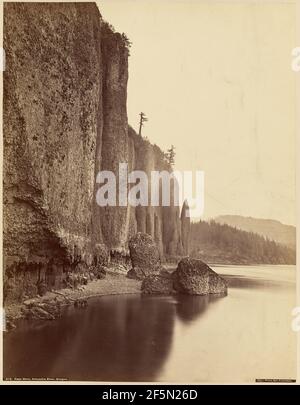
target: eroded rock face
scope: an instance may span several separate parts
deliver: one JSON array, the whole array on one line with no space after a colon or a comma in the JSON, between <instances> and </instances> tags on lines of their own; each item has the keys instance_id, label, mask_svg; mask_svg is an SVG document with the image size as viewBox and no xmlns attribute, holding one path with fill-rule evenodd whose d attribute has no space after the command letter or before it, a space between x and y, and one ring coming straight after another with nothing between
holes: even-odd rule
<instances>
[{"instance_id":1,"label":"eroded rock face","mask_svg":"<svg viewBox=\"0 0 300 405\"><path fill-rule=\"evenodd\" d=\"M95 4L39 3L6 3L4 7L4 45L6 52L6 69L4 76L3 130L4 134L4 226L6 279L10 285L16 285L20 294L13 288L7 288L8 298L16 299L23 291L29 296L34 295L34 286L46 284L48 288L61 286L67 272L75 267L80 261L89 264L97 254L95 245L103 243L100 228L94 229L92 203L94 192L94 178L97 142L101 141L102 131L102 103L101 53L100 49L101 37L100 14Z\"/></svg>"},{"instance_id":2,"label":"eroded rock face","mask_svg":"<svg viewBox=\"0 0 300 405\"><path fill-rule=\"evenodd\" d=\"M178 293L181 293L193 295L222 294L227 292L227 285L224 279L216 273L206 264L199 259L185 258L179 262L177 269L173 274L174 280L174 287Z\"/></svg>"},{"instance_id":3,"label":"eroded rock face","mask_svg":"<svg viewBox=\"0 0 300 405\"><path fill-rule=\"evenodd\" d=\"M112 170L117 174L119 163L128 163L128 170L144 170L149 177L151 170L171 170L161 150L136 134L132 128L128 128L126 104L128 71L128 51L123 37L104 22L95 3L4 3L4 47L6 51L6 70L4 74L3 122L4 144L4 290L6 302L20 301L25 297L33 297L39 292L64 286L69 273L97 273L110 260L119 266L127 265L127 256L121 257L110 252L126 252L128 240L139 231L149 234L157 244L160 258L166 255L182 255L181 225L178 207L98 207L95 196L99 186L96 181L98 170ZM134 253L135 267L139 276L150 269L146 262L155 268L158 261L157 250L153 248L154 255L152 259L144 258L145 263Z\"/></svg>"},{"instance_id":4,"label":"eroded rock face","mask_svg":"<svg viewBox=\"0 0 300 405\"><path fill-rule=\"evenodd\" d=\"M128 250L120 249L114 249L110 251L110 266L111 270L123 274L121 273L126 274L131 267L131 262L129 252Z\"/></svg>"},{"instance_id":5,"label":"eroded rock face","mask_svg":"<svg viewBox=\"0 0 300 405\"><path fill-rule=\"evenodd\" d=\"M188 203L185 199L181 212L181 234L182 240L183 252L184 256L189 254L189 247L190 227L190 215Z\"/></svg>"},{"instance_id":6,"label":"eroded rock face","mask_svg":"<svg viewBox=\"0 0 300 405\"><path fill-rule=\"evenodd\" d=\"M128 62L128 51L122 39L121 34L112 32L110 27L103 23L101 32L102 38L101 46L102 68L102 82L103 80L102 93L103 125L100 166L101 170L107 170L113 172L117 177L119 173L119 163L129 163L129 152L127 110L126 104L127 100ZM106 244L111 249L115 249L120 247L124 248L127 241L127 231L130 206L119 206L117 201L117 206L97 207L100 214L101 231Z\"/></svg>"},{"instance_id":7,"label":"eroded rock face","mask_svg":"<svg viewBox=\"0 0 300 405\"><path fill-rule=\"evenodd\" d=\"M162 259L167 256L180 255L183 253L183 248L181 234L181 230L180 207L174 205L174 188L171 183L170 190L170 206L144 206L130 207L130 212L128 230L128 240L137 232L147 233L152 236L158 247ZM129 148L129 164L130 170L140 170L147 174L149 180L151 179L151 171L166 172L171 172L173 168L166 162L163 151L157 145L153 145L136 133L130 126L128 130ZM157 195L157 190L151 189L149 181L148 185L149 199L151 194ZM161 186L159 191L161 194Z\"/></svg>"},{"instance_id":8,"label":"eroded rock face","mask_svg":"<svg viewBox=\"0 0 300 405\"><path fill-rule=\"evenodd\" d=\"M127 276L134 278L143 279L149 275L158 274L161 268L161 264L159 251L157 246L153 239L150 235L140 232L131 238L129 242L129 246L130 256L132 264L132 269Z\"/></svg>"}]
</instances>

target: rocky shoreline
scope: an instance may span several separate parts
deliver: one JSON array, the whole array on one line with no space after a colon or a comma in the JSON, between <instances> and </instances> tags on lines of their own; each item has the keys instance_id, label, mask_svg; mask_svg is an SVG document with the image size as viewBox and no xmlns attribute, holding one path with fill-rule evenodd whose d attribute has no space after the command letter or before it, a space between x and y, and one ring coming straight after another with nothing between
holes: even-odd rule
<instances>
[{"instance_id":1,"label":"rocky shoreline","mask_svg":"<svg viewBox=\"0 0 300 405\"><path fill-rule=\"evenodd\" d=\"M158 247L150 235L141 233L137 233L129 242L130 259L132 267L128 270L127 266L111 263L106 267L99 265L91 271L83 273L68 273L65 279L65 289L39 289L39 295L29 297L25 295L19 303L8 303L5 307L5 329L10 330L16 327L15 323L18 319L53 320L62 316L62 308L68 305L73 305L77 308L88 306L88 299L96 296L118 294L128 294L133 293L147 295L164 295L183 294L190 295L227 294L227 282L205 263L198 259L187 257L181 259L176 268L162 265Z\"/></svg>"},{"instance_id":2,"label":"rocky shoreline","mask_svg":"<svg viewBox=\"0 0 300 405\"><path fill-rule=\"evenodd\" d=\"M81 285L75 288L67 288L59 290L48 291L45 295L32 298L19 303L13 303L5 306L5 331L9 331L15 328L20 319L30 319L53 320L61 316L61 312L62 308L69 305L73 305L76 307L85 306L88 299L99 296L122 294L137 294L141 293L141 281L129 278L124 274L119 273L112 270L108 270L105 278L91 281L85 285Z\"/></svg>"}]
</instances>

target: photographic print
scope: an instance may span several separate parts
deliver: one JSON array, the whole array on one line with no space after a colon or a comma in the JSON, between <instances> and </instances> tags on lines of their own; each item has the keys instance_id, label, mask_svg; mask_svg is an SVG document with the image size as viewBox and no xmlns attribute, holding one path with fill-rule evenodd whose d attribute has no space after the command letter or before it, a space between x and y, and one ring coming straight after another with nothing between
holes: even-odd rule
<instances>
[{"instance_id":1,"label":"photographic print","mask_svg":"<svg viewBox=\"0 0 300 405\"><path fill-rule=\"evenodd\" d=\"M296 149L299 106L296 86L300 73L300 42L297 37L297 1L101 0L94 2L3 2L3 44L1 50L3 90L2 102L3 256L2 288L3 316L3 383L91 382L215 384L297 383L297 333L300 329L300 311L297 300L296 243Z\"/></svg>"}]
</instances>

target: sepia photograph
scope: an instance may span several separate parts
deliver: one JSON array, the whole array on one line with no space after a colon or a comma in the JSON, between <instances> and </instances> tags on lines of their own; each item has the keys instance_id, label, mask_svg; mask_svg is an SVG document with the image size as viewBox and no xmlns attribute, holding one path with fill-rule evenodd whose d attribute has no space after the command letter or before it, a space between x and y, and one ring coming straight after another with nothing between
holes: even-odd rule
<instances>
[{"instance_id":1,"label":"sepia photograph","mask_svg":"<svg viewBox=\"0 0 300 405\"><path fill-rule=\"evenodd\" d=\"M2 271L2 380L4 384L36 382L40 384L56 383L193 384L298 384L299 355L297 350L300 328L300 303L297 297L297 202L296 181L299 126L300 34L299 1L206 0L99 0L95 2L9 1L1 3L1 75ZM111 390L104 399L121 399Z\"/></svg>"}]
</instances>

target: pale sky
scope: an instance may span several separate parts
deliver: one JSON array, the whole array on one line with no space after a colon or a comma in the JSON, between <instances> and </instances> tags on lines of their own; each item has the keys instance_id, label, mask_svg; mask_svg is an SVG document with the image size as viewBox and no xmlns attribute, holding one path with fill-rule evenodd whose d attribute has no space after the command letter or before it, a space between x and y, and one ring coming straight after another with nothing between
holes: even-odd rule
<instances>
[{"instance_id":1,"label":"pale sky","mask_svg":"<svg viewBox=\"0 0 300 405\"><path fill-rule=\"evenodd\" d=\"M164 150L174 143L177 152L175 170L203 170L205 174L205 218L226 214L235 214L255 217L276 219L289 224L295 224L295 155L296 107L295 74L291 69L291 51L296 45L296 30L295 7L294 3L236 2L225 2L186 0L102 0L97 2L102 16L120 32L125 32L132 42L129 61L128 108L129 123L137 130L140 110L145 112L149 119L142 133Z\"/></svg>"}]
</instances>

